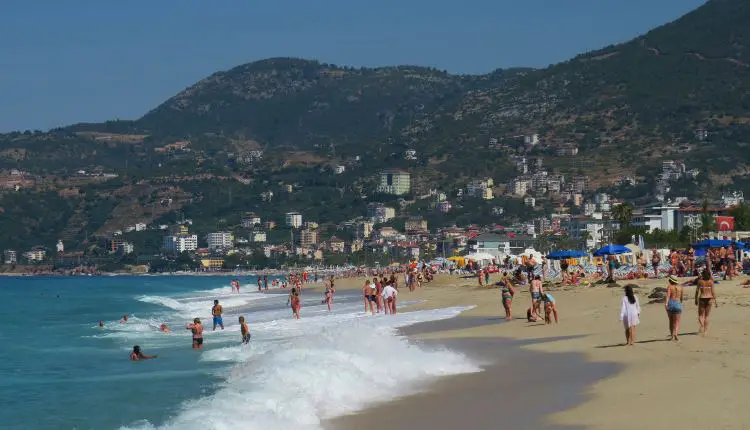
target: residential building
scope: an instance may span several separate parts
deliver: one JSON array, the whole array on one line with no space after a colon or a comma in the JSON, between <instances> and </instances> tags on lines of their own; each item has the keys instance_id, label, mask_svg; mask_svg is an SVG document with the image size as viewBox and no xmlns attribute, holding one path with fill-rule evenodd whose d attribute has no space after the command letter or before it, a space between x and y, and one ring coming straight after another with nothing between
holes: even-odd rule
<instances>
[{"instance_id":1,"label":"residential building","mask_svg":"<svg viewBox=\"0 0 750 430\"><path fill-rule=\"evenodd\" d=\"M533 208L534 206L535 208L536 200L534 197L528 196L524 198L524 203L525 205Z\"/></svg>"},{"instance_id":2,"label":"residential building","mask_svg":"<svg viewBox=\"0 0 750 430\"><path fill-rule=\"evenodd\" d=\"M175 254L186 252L195 251L198 247L198 239L196 234L189 234L187 226L180 226L178 233L164 237L163 242L163 248L166 253Z\"/></svg>"},{"instance_id":3,"label":"residential building","mask_svg":"<svg viewBox=\"0 0 750 430\"><path fill-rule=\"evenodd\" d=\"M410 193L411 189L411 181L410 174L405 171L397 169L389 169L391 170L386 170L380 173L380 184L378 187L378 192L386 194L397 195L405 195Z\"/></svg>"},{"instance_id":4,"label":"residential building","mask_svg":"<svg viewBox=\"0 0 750 430\"><path fill-rule=\"evenodd\" d=\"M367 239L371 237L373 231L374 223L366 221L361 221L356 224L355 238L360 239Z\"/></svg>"},{"instance_id":5,"label":"residential building","mask_svg":"<svg viewBox=\"0 0 750 430\"><path fill-rule=\"evenodd\" d=\"M62 239L59 239L56 245L57 254L64 254L64 245Z\"/></svg>"},{"instance_id":6,"label":"residential building","mask_svg":"<svg viewBox=\"0 0 750 430\"><path fill-rule=\"evenodd\" d=\"M220 258L204 258L200 260L201 264L201 268L207 270L215 270L222 269L224 265L224 259Z\"/></svg>"},{"instance_id":7,"label":"residential building","mask_svg":"<svg viewBox=\"0 0 750 430\"><path fill-rule=\"evenodd\" d=\"M411 217L405 221L405 225L404 227L407 234L412 234L424 232L428 231L428 222L421 217Z\"/></svg>"},{"instance_id":8,"label":"residential building","mask_svg":"<svg viewBox=\"0 0 750 430\"><path fill-rule=\"evenodd\" d=\"M573 156L577 155L579 151L578 147L572 144L569 144L562 146L556 150L556 155L559 156Z\"/></svg>"},{"instance_id":9,"label":"residential building","mask_svg":"<svg viewBox=\"0 0 750 430\"><path fill-rule=\"evenodd\" d=\"M535 146L539 144L539 135L537 134L531 134L533 135L528 135L524 136L524 144L527 145Z\"/></svg>"},{"instance_id":10,"label":"residential building","mask_svg":"<svg viewBox=\"0 0 750 430\"><path fill-rule=\"evenodd\" d=\"M329 248L332 252L343 253L345 250L345 242L342 240L334 236L329 239Z\"/></svg>"},{"instance_id":11,"label":"residential building","mask_svg":"<svg viewBox=\"0 0 750 430\"><path fill-rule=\"evenodd\" d=\"M270 202L273 198L274 194L272 191L266 191L262 193L261 192L261 197L262 201L266 202Z\"/></svg>"},{"instance_id":12,"label":"residential building","mask_svg":"<svg viewBox=\"0 0 750 430\"><path fill-rule=\"evenodd\" d=\"M241 227L247 229L252 228L261 224L261 218L253 213L245 213L241 218Z\"/></svg>"},{"instance_id":13,"label":"residential building","mask_svg":"<svg viewBox=\"0 0 750 430\"><path fill-rule=\"evenodd\" d=\"M304 229L300 231L299 238L299 245L304 248L309 247L318 243L319 238L319 234L317 230Z\"/></svg>"},{"instance_id":14,"label":"residential building","mask_svg":"<svg viewBox=\"0 0 750 430\"><path fill-rule=\"evenodd\" d=\"M404 154L404 159L409 160L417 160L417 151L412 149L408 149L410 150L406 150Z\"/></svg>"},{"instance_id":15,"label":"residential building","mask_svg":"<svg viewBox=\"0 0 750 430\"><path fill-rule=\"evenodd\" d=\"M371 219L376 223L383 223L387 222L395 217L395 209L391 207L388 207L381 203L369 203L367 206L367 218Z\"/></svg>"},{"instance_id":16,"label":"residential building","mask_svg":"<svg viewBox=\"0 0 750 430\"><path fill-rule=\"evenodd\" d=\"M134 228L136 232L145 231L147 228L147 224L142 222L139 222L135 224Z\"/></svg>"},{"instance_id":17,"label":"residential building","mask_svg":"<svg viewBox=\"0 0 750 430\"><path fill-rule=\"evenodd\" d=\"M302 215L298 212L290 212L285 214L285 223L288 227L295 228L300 228L302 225Z\"/></svg>"},{"instance_id":18,"label":"residential building","mask_svg":"<svg viewBox=\"0 0 750 430\"><path fill-rule=\"evenodd\" d=\"M254 243L263 243L267 241L267 235L265 231L257 230L250 233L250 241Z\"/></svg>"},{"instance_id":19,"label":"residential building","mask_svg":"<svg viewBox=\"0 0 750 430\"><path fill-rule=\"evenodd\" d=\"M585 246L589 249L596 248L610 242L613 235L619 228L619 222L612 220L607 220L603 219L601 213L595 213L594 216L572 216L568 221L568 225L567 229L569 237L574 240L582 240L586 237Z\"/></svg>"},{"instance_id":20,"label":"residential building","mask_svg":"<svg viewBox=\"0 0 750 430\"><path fill-rule=\"evenodd\" d=\"M360 251L364 248L364 242L360 240L355 240L350 243L345 244L345 251L348 253L352 253Z\"/></svg>"},{"instance_id":21,"label":"residential building","mask_svg":"<svg viewBox=\"0 0 750 430\"><path fill-rule=\"evenodd\" d=\"M16 264L18 260L17 251L13 250L4 250L4 263L7 264Z\"/></svg>"},{"instance_id":22,"label":"residential building","mask_svg":"<svg viewBox=\"0 0 750 430\"><path fill-rule=\"evenodd\" d=\"M46 257L46 250L40 247L36 247L29 251L23 255L30 261L34 262L38 262L43 261Z\"/></svg>"},{"instance_id":23,"label":"residential building","mask_svg":"<svg viewBox=\"0 0 750 430\"><path fill-rule=\"evenodd\" d=\"M528 191L531 187L531 180L524 178L517 178L512 181L511 186L512 193L517 196L522 196L526 195Z\"/></svg>"},{"instance_id":24,"label":"residential building","mask_svg":"<svg viewBox=\"0 0 750 430\"><path fill-rule=\"evenodd\" d=\"M391 240L402 236L403 235L392 227L381 227L378 231L377 229L376 239L381 240Z\"/></svg>"},{"instance_id":25,"label":"residential building","mask_svg":"<svg viewBox=\"0 0 750 430\"><path fill-rule=\"evenodd\" d=\"M487 179L471 181L467 186L467 194L472 197L476 197L488 200L494 199L492 188L494 185L494 181L490 178Z\"/></svg>"},{"instance_id":26,"label":"residential building","mask_svg":"<svg viewBox=\"0 0 750 430\"><path fill-rule=\"evenodd\" d=\"M232 248L234 242L234 238L232 233L228 232L215 232L207 234L207 242L209 250L222 249L227 249Z\"/></svg>"},{"instance_id":27,"label":"residential building","mask_svg":"<svg viewBox=\"0 0 750 430\"><path fill-rule=\"evenodd\" d=\"M303 228L308 229L317 229L319 226L320 225L316 222L314 221L305 221L303 224Z\"/></svg>"},{"instance_id":28,"label":"residential building","mask_svg":"<svg viewBox=\"0 0 750 430\"><path fill-rule=\"evenodd\" d=\"M118 245L116 252L120 255L126 255L130 254L134 252L134 246L132 243L128 242L123 242Z\"/></svg>"},{"instance_id":29,"label":"residential building","mask_svg":"<svg viewBox=\"0 0 750 430\"><path fill-rule=\"evenodd\" d=\"M344 165L338 165L334 167L334 173L338 175L344 173L346 169Z\"/></svg>"},{"instance_id":30,"label":"residential building","mask_svg":"<svg viewBox=\"0 0 750 430\"><path fill-rule=\"evenodd\" d=\"M270 220L263 223L263 226L265 230L273 230L276 226L276 222Z\"/></svg>"},{"instance_id":31,"label":"residential building","mask_svg":"<svg viewBox=\"0 0 750 430\"><path fill-rule=\"evenodd\" d=\"M725 193L722 196L722 202L725 207L738 206L744 202L744 193L741 191L733 191L735 192Z\"/></svg>"}]
</instances>

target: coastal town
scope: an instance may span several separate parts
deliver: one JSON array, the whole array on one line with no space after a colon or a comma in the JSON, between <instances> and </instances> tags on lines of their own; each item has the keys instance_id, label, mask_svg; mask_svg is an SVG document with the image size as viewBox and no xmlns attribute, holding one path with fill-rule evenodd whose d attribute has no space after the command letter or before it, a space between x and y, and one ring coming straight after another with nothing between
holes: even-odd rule
<instances>
[{"instance_id":1,"label":"coastal town","mask_svg":"<svg viewBox=\"0 0 750 430\"><path fill-rule=\"evenodd\" d=\"M63 273L84 274L104 272L133 273L185 271L200 272L219 272L300 266L383 266L415 260L427 260L481 253L498 260L531 252L547 253L556 249L592 250L611 243L629 243L645 236L649 247L683 246L710 235L737 240L745 238L742 230L747 227L743 192L729 190L716 199L697 201L684 197L664 198L670 182L694 174L680 162L666 161L658 175L652 203L637 206L604 192L589 190L587 177L568 178L550 173L544 169L541 159L532 162L521 156L516 161L519 174L506 184L496 184L492 178L475 179L456 190L431 190L421 195L414 192L411 175L407 170L387 169L378 174L377 193L394 199L387 203L371 201L360 216L335 224L309 218L304 211L288 212L277 218L266 218L260 214L243 212L237 215L238 223L211 230L184 216L170 224L137 219L119 228L86 237L84 243L74 243L68 238L61 238L54 244L42 244L26 249L3 248L3 272L8 273ZM522 200L526 211L535 215L530 220L508 224L430 225L426 216L408 214L411 206L426 203L429 211L449 215L454 206L479 201L490 204L499 194ZM3 186L18 189L35 180L24 172L12 171L3 177ZM109 180L117 175L79 171L76 177ZM537 203L543 200L557 202L552 212L544 213ZM505 207L493 205L492 213L499 220L504 219ZM272 202L275 195L269 190L258 198ZM296 192L290 184L283 189L290 194ZM529 136L529 144L538 140L538 136Z\"/></svg>"}]
</instances>

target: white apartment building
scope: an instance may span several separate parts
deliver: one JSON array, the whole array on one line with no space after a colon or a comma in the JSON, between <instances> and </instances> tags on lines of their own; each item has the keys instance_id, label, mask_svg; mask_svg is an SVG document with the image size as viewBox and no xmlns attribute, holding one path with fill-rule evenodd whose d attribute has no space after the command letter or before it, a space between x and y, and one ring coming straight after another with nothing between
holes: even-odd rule
<instances>
[{"instance_id":1,"label":"white apartment building","mask_svg":"<svg viewBox=\"0 0 750 430\"><path fill-rule=\"evenodd\" d=\"M511 186L513 194L517 196L522 196L526 195L530 188L531 182L527 179L516 178L512 183Z\"/></svg>"},{"instance_id":2,"label":"white apartment building","mask_svg":"<svg viewBox=\"0 0 750 430\"><path fill-rule=\"evenodd\" d=\"M285 214L285 223L288 227L295 228L300 228L302 225L302 215L297 212L290 212Z\"/></svg>"},{"instance_id":3,"label":"white apartment building","mask_svg":"<svg viewBox=\"0 0 750 430\"><path fill-rule=\"evenodd\" d=\"M383 223L387 222L395 217L395 209L391 207L386 206L381 203L370 203L367 207L367 218L368 218L377 223Z\"/></svg>"},{"instance_id":4,"label":"white apartment building","mask_svg":"<svg viewBox=\"0 0 750 430\"><path fill-rule=\"evenodd\" d=\"M216 232L207 234L207 241L209 249L227 249L233 247L234 238L232 233L228 232Z\"/></svg>"},{"instance_id":5,"label":"white apartment building","mask_svg":"<svg viewBox=\"0 0 750 430\"><path fill-rule=\"evenodd\" d=\"M163 240L163 248L166 253L176 254L188 251L195 251L198 247L198 239L196 234L190 234L186 226L182 226L177 234L165 236Z\"/></svg>"},{"instance_id":6,"label":"white apartment building","mask_svg":"<svg viewBox=\"0 0 750 430\"><path fill-rule=\"evenodd\" d=\"M254 243L263 243L267 241L267 235L265 231L255 231L250 233L250 241Z\"/></svg>"}]
</instances>

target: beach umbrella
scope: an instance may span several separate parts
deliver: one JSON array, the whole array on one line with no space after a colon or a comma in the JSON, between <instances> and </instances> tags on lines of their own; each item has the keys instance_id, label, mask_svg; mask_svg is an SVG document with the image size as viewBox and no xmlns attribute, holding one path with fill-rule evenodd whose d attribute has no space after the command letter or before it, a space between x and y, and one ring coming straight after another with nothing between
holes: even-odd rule
<instances>
[{"instance_id":1,"label":"beach umbrella","mask_svg":"<svg viewBox=\"0 0 750 430\"><path fill-rule=\"evenodd\" d=\"M626 247L621 245L611 244L612 245L607 245L601 248L594 252L594 256L614 255L628 253L632 251Z\"/></svg>"},{"instance_id":2,"label":"beach umbrella","mask_svg":"<svg viewBox=\"0 0 750 430\"><path fill-rule=\"evenodd\" d=\"M578 258L586 256L587 254L586 252L574 250L560 250L551 252L546 257L551 260L561 260L573 258Z\"/></svg>"},{"instance_id":3,"label":"beach umbrella","mask_svg":"<svg viewBox=\"0 0 750 430\"><path fill-rule=\"evenodd\" d=\"M728 247L731 243L731 241L727 240L710 239L706 239L691 245L694 246L692 247L698 249L715 248L719 248L727 246Z\"/></svg>"}]
</instances>

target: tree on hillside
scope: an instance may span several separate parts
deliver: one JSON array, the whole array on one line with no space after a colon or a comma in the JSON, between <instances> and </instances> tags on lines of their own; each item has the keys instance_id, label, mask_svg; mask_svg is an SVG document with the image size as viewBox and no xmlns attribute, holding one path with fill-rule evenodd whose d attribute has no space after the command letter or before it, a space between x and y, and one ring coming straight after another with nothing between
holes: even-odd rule
<instances>
[{"instance_id":1,"label":"tree on hillside","mask_svg":"<svg viewBox=\"0 0 750 430\"><path fill-rule=\"evenodd\" d=\"M709 205L708 200L704 199L701 205L701 213L700 217L701 227L701 232L706 233L712 230L714 226L714 218L712 214L708 210Z\"/></svg>"},{"instance_id":2,"label":"tree on hillside","mask_svg":"<svg viewBox=\"0 0 750 430\"><path fill-rule=\"evenodd\" d=\"M735 230L740 231L747 231L750 227L750 205L744 203L744 202L740 204L731 208L728 214L734 217L734 222Z\"/></svg>"},{"instance_id":3,"label":"tree on hillside","mask_svg":"<svg viewBox=\"0 0 750 430\"><path fill-rule=\"evenodd\" d=\"M612 216L621 223L622 228L629 227L632 223L633 211L633 206L629 203L625 202L616 206L612 210Z\"/></svg>"}]
</instances>

